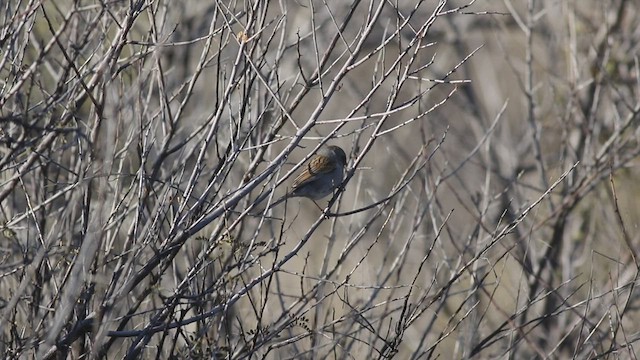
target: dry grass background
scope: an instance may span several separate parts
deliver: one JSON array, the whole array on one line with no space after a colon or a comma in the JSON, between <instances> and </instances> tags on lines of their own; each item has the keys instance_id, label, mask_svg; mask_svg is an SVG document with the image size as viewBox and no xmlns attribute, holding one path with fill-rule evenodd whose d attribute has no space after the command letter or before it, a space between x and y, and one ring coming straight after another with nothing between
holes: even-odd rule
<instances>
[{"instance_id":1,"label":"dry grass background","mask_svg":"<svg viewBox=\"0 0 640 360\"><path fill-rule=\"evenodd\" d=\"M634 0L352 1L32 1L10 0L0 3L0 237L0 352L7 358L114 358L421 359L635 358L640 336L638 282L638 125L640 121L640 7ZM324 143L342 145L349 157L348 172L343 188L328 200L294 199L267 212L264 207L283 193L305 159Z\"/></svg>"}]
</instances>

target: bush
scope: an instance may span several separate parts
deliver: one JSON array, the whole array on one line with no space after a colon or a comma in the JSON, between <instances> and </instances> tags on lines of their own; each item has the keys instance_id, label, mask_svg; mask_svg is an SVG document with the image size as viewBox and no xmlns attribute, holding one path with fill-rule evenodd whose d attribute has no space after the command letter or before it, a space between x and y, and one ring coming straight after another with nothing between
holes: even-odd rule
<instances>
[{"instance_id":1,"label":"bush","mask_svg":"<svg viewBox=\"0 0 640 360\"><path fill-rule=\"evenodd\" d=\"M0 11L0 200L2 236L0 259L0 352L7 358L348 358L564 358L633 357L637 336L638 227L638 125L640 121L639 4L626 0L562 2L548 0L498 3L481 1L331 2L212 2L152 0L93 2L7 0ZM318 201L295 197L270 209L318 149L329 144L342 146L348 157L345 180L332 196Z\"/></svg>"}]
</instances>

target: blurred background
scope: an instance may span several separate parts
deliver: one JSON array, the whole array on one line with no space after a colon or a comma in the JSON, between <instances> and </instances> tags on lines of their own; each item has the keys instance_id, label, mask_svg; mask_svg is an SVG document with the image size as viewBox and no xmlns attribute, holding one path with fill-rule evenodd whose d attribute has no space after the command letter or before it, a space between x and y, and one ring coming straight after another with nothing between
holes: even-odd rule
<instances>
[{"instance_id":1,"label":"blurred background","mask_svg":"<svg viewBox=\"0 0 640 360\"><path fill-rule=\"evenodd\" d=\"M362 359L367 358L431 359L635 358L638 338L639 217L640 4L626 0L308 1L7 1L0 6L0 353L6 358ZM317 201L296 197L267 211L268 205L286 192L311 155L326 144L342 146L349 158L344 184L333 196Z\"/></svg>"}]
</instances>

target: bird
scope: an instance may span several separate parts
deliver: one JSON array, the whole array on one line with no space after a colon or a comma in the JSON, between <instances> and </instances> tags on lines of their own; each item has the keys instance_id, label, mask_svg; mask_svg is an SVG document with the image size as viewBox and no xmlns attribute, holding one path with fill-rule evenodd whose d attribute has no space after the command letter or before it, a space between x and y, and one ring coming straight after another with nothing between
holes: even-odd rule
<instances>
[{"instance_id":1,"label":"bird","mask_svg":"<svg viewBox=\"0 0 640 360\"><path fill-rule=\"evenodd\" d=\"M329 195L342 183L345 164L346 166L346 155L343 149L337 146L332 145L320 149L309 161L306 165L304 169L294 180L290 191L274 202L267 208L270 209L288 199L295 197L304 197L315 201L323 198Z\"/></svg>"}]
</instances>

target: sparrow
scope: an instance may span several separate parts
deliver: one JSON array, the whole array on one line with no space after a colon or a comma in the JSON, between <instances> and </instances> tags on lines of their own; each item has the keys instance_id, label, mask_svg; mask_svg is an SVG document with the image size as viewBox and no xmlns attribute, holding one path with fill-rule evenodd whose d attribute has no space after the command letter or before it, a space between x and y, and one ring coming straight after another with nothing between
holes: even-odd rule
<instances>
[{"instance_id":1,"label":"sparrow","mask_svg":"<svg viewBox=\"0 0 640 360\"><path fill-rule=\"evenodd\" d=\"M297 197L304 197L313 200L319 200L329 195L342 183L346 158L345 152L339 146L328 146L319 150L314 157L312 157L303 170L294 180L290 191L269 206L269 209L290 198Z\"/></svg>"}]
</instances>

